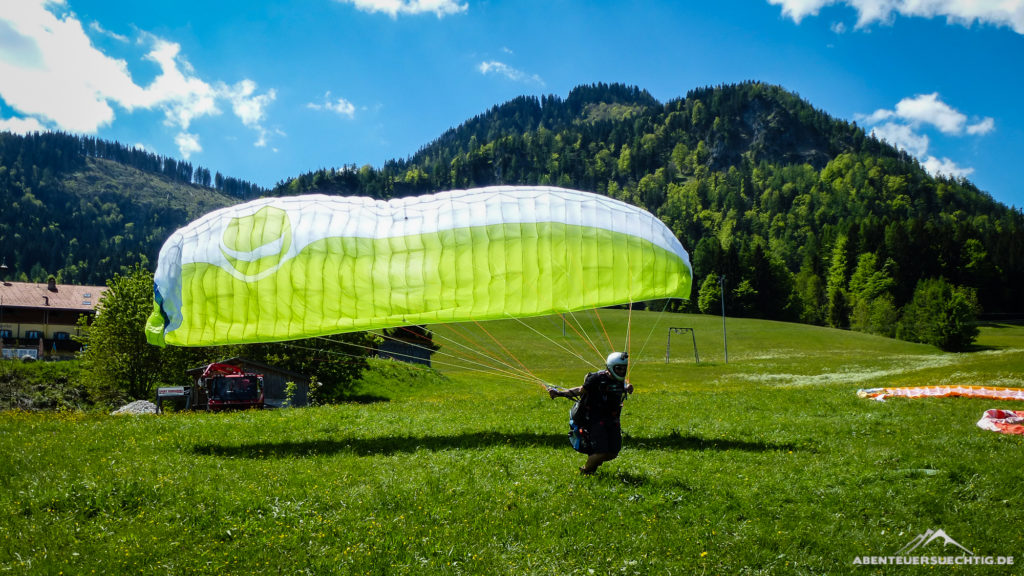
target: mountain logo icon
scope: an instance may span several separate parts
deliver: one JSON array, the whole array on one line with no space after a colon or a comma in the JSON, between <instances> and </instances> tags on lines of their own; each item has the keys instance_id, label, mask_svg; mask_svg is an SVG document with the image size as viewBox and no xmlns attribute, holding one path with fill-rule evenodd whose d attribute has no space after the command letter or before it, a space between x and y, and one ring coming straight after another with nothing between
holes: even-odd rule
<instances>
[{"instance_id":1,"label":"mountain logo icon","mask_svg":"<svg viewBox=\"0 0 1024 576\"><path fill-rule=\"evenodd\" d=\"M273 269L278 266L289 249L292 241L292 226L287 212L279 208L271 206L264 206L254 213L246 216L232 218L225 228L220 247L222 253L232 267L245 276L256 276Z\"/></svg>"},{"instance_id":2,"label":"mountain logo icon","mask_svg":"<svg viewBox=\"0 0 1024 576\"><path fill-rule=\"evenodd\" d=\"M918 535L896 553L906 556L910 554L919 548L925 547L935 540L942 540L943 550L950 544L960 549L968 555L974 556L975 554L950 537L943 529L933 530L929 528L926 532Z\"/></svg>"}]
</instances>

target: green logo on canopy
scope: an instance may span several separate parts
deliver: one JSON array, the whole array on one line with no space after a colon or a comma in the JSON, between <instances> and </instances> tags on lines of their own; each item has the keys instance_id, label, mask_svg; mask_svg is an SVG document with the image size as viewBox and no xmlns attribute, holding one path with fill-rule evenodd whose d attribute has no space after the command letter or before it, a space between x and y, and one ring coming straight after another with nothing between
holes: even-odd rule
<instances>
[{"instance_id":1,"label":"green logo on canopy","mask_svg":"<svg viewBox=\"0 0 1024 576\"><path fill-rule=\"evenodd\" d=\"M265 206L253 214L242 217L232 218L225 231L222 239L221 250L225 257L236 270L247 276L257 275L278 265L290 246L292 233L290 221L286 211L272 206Z\"/></svg>"}]
</instances>

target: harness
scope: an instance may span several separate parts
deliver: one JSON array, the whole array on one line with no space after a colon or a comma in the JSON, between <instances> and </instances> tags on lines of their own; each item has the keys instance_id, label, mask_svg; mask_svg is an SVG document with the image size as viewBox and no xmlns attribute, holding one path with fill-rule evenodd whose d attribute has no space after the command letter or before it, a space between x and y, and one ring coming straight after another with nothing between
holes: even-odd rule
<instances>
[{"instance_id":1,"label":"harness","mask_svg":"<svg viewBox=\"0 0 1024 576\"><path fill-rule=\"evenodd\" d=\"M588 396L585 392L573 405L570 409L569 414L569 440L574 450L583 453L589 453L591 445L589 434L587 430L587 426L589 422L589 410L585 402Z\"/></svg>"},{"instance_id":2,"label":"harness","mask_svg":"<svg viewBox=\"0 0 1024 576\"><path fill-rule=\"evenodd\" d=\"M627 395L624 382L619 381L606 371L588 374L585 380L584 391L569 410L569 440L574 450L587 454L591 453L593 442L590 436L591 420L599 406L606 410L611 406L618 408L623 404Z\"/></svg>"}]
</instances>

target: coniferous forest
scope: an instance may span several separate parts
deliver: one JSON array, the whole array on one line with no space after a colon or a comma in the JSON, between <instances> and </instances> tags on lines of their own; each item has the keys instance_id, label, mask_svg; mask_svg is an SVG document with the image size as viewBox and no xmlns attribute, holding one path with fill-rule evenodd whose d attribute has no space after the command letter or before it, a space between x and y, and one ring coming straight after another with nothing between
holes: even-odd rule
<instances>
[{"instance_id":1,"label":"coniferous forest","mask_svg":"<svg viewBox=\"0 0 1024 576\"><path fill-rule=\"evenodd\" d=\"M495 184L544 184L598 192L644 207L667 223L690 253L695 279L692 299L681 308L711 312L721 309L719 277L724 276L728 314L845 327L914 339L915 319L936 301L994 315L1021 313L1015 290L1024 280L1024 216L1019 208L1005 207L967 180L930 176L914 158L872 137L854 123L834 119L782 87L750 82L692 90L683 98L661 103L640 88L602 84L577 87L566 97L521 97L496 107L448 131L407 159L388 161L381 167L347 165L301 174L269 190L192 165L117 144L67 134L0 135L0 249L18 278L40 280L53 273L63 282L102 282L122 267L140 260L152 264L164 239L174 229L210 209L258 196L324 193L388 198Z\"/></svg>"},{"instance_id":2,"label":"coniferous forest","mask_svg":"<svg viewBox=\"0 0 1024 576\"><path fill-rule=\"evenodd\" d=\"M100 284L134 262L155 262L160 247L169 234L188 221L211 210L264 194L265 190L249 182L211 173L209 169L95 138L56 132L38 133L22 136L0 132L0 253L8 267L8 279L43 282L52 274L61 283Z\"/></svg>"}]
</instances>

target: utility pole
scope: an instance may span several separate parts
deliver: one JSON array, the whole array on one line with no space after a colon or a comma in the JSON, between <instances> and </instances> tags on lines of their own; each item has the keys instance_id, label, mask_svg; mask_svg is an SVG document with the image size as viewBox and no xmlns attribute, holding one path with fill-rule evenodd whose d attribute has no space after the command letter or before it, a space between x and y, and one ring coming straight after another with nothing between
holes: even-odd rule
<instances>
[{"instance_id":1,"label":"utility pole","mask_svg":"<svg viewBox=\"0 0 1024 576\"><path fill-rule=\"evenodd\" d=\"M726 329L725 306L724 289L726 277L723 275L719 277L719 281L721 292L722 317L723 327L723 338L725 362L727 365L728 361L728 357L727 336Z\"/></svg>"},{"instance_id":2,"label":"utility pole","mask_svg":"<svg viewBox=\"0 0 1024 576\"><path fill-rule=\"evenodd\" d=\"M3 309L3 298L0 294L0 354L2 354L4 343ZM0 262L0 283L6 286L8 266L6 264L6 257L3 257L2 262Z\"/></svg>"}]
</instances>

